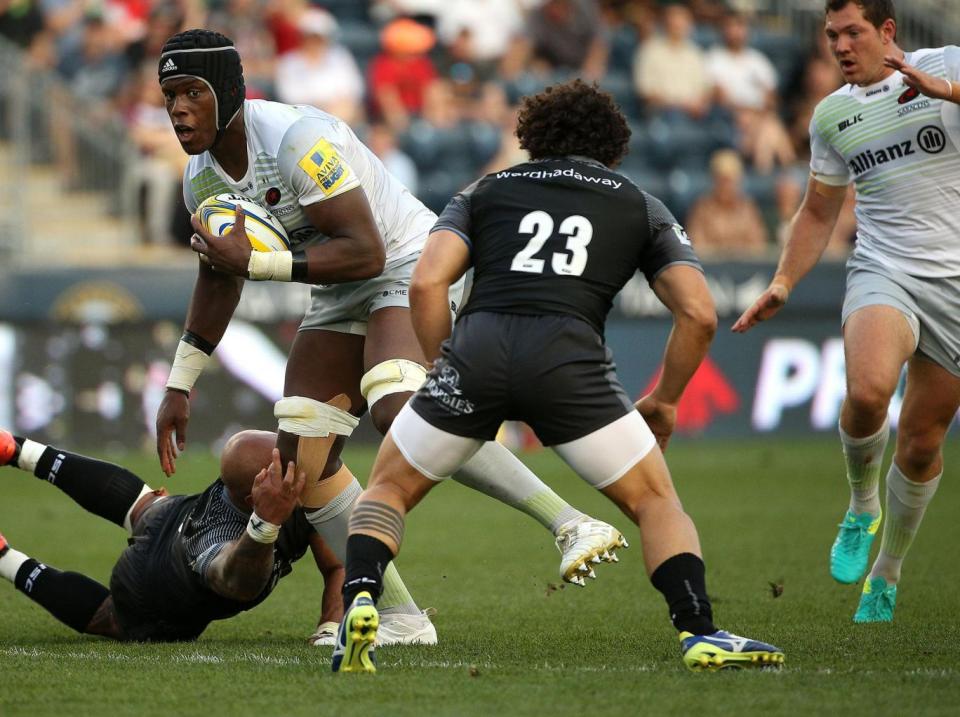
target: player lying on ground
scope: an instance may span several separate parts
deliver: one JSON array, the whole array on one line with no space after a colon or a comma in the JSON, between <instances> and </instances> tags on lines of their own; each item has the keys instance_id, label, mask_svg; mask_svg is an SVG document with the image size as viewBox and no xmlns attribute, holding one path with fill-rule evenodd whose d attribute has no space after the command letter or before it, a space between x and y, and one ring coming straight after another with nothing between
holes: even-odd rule
<instances>
[{"instance_id":1,"label":"player lying on ground","mask_svg":"<svg viewBox=\"0 0 960 717\"><path fill-rule=\"evenodd\" d=\"M406 515L435 485L454 472L494 435L503 419L523 420L582 477L612 500L640 529L647 575L664 597L679 635L684 663L693 670L779 665L785 656L777 647L718 630L713 622L696 528L683 510L662 455L674 427L677 401L707 352L716 327L716 312L698 261L682 228L660 201L611 170L624 156L630 134L625 118L608 95L577 80L523 100L516 133L532 160L485 177L451 200L433 230L413 278L411 297L414 325L425 355L435 360L427 380L395 420L380 449L369 485L352 512L343 601L348 606L333 657L333 671L375 671L373 648L379 617L374 606L380 592L382 570L399 552ZM674 318L657 386L634 406L619 383L602 332L614 296L639 268ZM445 296L471 265L475 271L473 289L453 332Z\"/></svg>"},{"instance_id":2,"label":"player lying on ground","mask_svg":"<svg viewBox=\"0 0 960 717\"><path fill-rule=\"evenodd\" d=\"M240 56L229 39L211 31L189 30L167 40L159 62L159 78L171 123L189 160L183 179L185 203L191 213L207 197L226 192L246 195L271 210L285 228L294 246L287 252L252 252L239 216L233 232L219 239L198 226L192 246L202 258L181 341L157 418L157 450L167 476L174 471L176 450L185 446L191 389L229 324L246 280L294 281L310 285L311 304L292 345L286 369L284 396L276 406L281 454L307 472L308 484L304 497L308 518L338 558L344 561L348 518L361 487L339 456L345 440L365 410L383 434L406 401L425 379L424 359L410 323L408 292L411 273L436 216L402 186L344 122L315 108L246 99ZM531 515L555 535L561 554L561 577L582 585L594 572L578 570L585 562L610 555L623 541L618 530L571 507L537 478L503 446L490 441L460 469L454 479ZM448 312L461 303L462 281L449 291Z\"/></svg>"},{"instance_id":3,"label":"player lying on ground","mask_svg":"<svg viewBox=\"0 0 960 717\"><path fill-rule=\"evenodd\" d=\"M171 496L164 490L153 490L138 477L119 466L13 436L0 429L0 464L19 468L55 485L83 508L124 528L132 537L113 569L109 589L84 575L56 570L10 547L0 534L0 575L58 619L79 632L124 640L176 641L196 639L212 620L229 618L262 602L310 546L324 579L321 624L338 624L342 614L341 587L343 570L295 504L304 481L289 469L283 475L278 455L270 456L277 436L273 433L254 431L239 432L228 441L221 456L221 475L201 495ZM410 641L404 615L397 615L383 640L384 644Z\"/></svg>"},{"instance_id":4,"label":"player lying on ground","mask_svg":"<svg viewBox=\"0 0 960 717\"><path fill-rule=\"evenodd\" d=\"M777 313L796 284L816 264L826 247L851 180L856 187L857 243L847 265L847 281L842 318L847 390L838 423L851 499L830 553L830 573L837 582L857 584L867 571L871 545L882 521L879 481L890 430L888 411L906 363L907 375L893 459L886 475L886 516L880 549L863 587L854 622L890 622L893 618L902 563L943 475L942 444L960 405L960 114L960 48L952 46L906 53L897 46L894 7L890 0L828 0L824 31L847 84L820 102L811 121L811 178L771 285L732 327L742 333Z\"/></svg>"}]
</instances>

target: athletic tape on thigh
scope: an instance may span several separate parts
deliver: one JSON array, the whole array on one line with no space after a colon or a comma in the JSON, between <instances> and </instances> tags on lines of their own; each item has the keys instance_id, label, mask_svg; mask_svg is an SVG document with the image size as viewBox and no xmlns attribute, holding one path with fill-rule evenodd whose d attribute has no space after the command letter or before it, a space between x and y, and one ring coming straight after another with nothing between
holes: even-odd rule
<instances>
[{"instance_id":1,"label":"athletic tape on thigh","mask_svg":"<svg viewBox=\"0 0 960 717\"><path fill-rule=\"evenodd\" d=\"M281 398L275 405L274 414L278 421L279 430L304 437L327 437L332 433L337 435L350 436L360 420L348 412L326 403L303 397L294 397Z\"/></svg>"},{"instance_id":2,"label":"athletic tape on thigh","mask_svg":"<svg viewBox=\"0 0 960 717\"><path fill-rule=\"evenodd\" d=\"M391 359L378 364L371 369L362 377L360 386L361 392L370 407L385 396L394 393L413 392L419 389L425 381L427 373L425 368L418 363L404 359Z\"/></svg>"}]
</instances>

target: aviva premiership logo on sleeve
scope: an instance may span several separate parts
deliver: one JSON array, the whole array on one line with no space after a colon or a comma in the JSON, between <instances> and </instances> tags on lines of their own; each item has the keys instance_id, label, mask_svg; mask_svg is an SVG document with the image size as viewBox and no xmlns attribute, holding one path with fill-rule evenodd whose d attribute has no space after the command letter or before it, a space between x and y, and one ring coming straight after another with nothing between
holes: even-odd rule
<instances>
[{"instance_id":1,"label":"aviva premiership logo on sleeve","mask_svg":"<svg viewBox=\"0 0 960 717\"><path fill-rule=\"evenodd\" d=\"M350 170L340 157L336 150L327 140L321 139L299 160L298 164L315 182L326 195L331 195L344 184L345 180L350 176Z\"/></svg>"}]
</instances>

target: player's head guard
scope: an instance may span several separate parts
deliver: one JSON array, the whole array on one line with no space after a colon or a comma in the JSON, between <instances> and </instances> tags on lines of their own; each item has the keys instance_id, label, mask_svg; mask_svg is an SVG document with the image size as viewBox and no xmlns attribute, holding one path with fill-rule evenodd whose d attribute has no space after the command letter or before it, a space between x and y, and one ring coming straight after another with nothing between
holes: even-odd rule
<instances>
[{"instance_id":1,"label":"player's head guard","mask_svg":"<svg viewBox=\"0 0 960 717\"><path fill-rule=\"evenodd\" d=\"M219 141L224 130L242 108L245 95L243 72L239 54L230 39L214 31L199 29L192 29L174 35L167 40L162 49L158 67L160 83L170 78L188 76L200 79L207 83L215 97L217 110L217 136L214 144Z\"/></svg>"}]
</instances>

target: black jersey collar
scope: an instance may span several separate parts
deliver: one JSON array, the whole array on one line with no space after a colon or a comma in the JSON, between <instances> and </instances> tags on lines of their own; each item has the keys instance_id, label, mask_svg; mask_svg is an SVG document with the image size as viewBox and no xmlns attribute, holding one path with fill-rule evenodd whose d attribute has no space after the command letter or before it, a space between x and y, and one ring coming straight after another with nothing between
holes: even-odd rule
<instances>
[{"instance_id":1,"label":"black jersey collar","mask_svg":"<svg viewBox=\"0 0 960 717\"><path fill-rule=\"evenodd\" d=\"M590 157L579 155L568 155L566 156L562 156L545 158L531 161L534 163L542 163L552 161L572 161L587 164L602 169L609 170L609 168L601 162Z\"/></svg>"}]
</instances>

